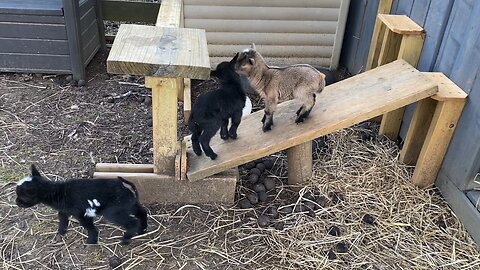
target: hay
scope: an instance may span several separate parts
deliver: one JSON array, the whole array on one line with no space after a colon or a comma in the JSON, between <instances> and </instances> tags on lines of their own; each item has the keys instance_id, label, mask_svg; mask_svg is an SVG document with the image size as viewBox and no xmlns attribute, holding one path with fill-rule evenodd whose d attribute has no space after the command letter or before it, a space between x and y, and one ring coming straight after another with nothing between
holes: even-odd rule
<instances>
[{"instance_id":1,"label":"hay","mask_svg":"<svg viewBox=\"0 0 480 270\"><path fill-rule=\"evenodd\" d=\"M117 265L111 262L116 258L119 262L118 269L153 269L158 268L193 269L261 269L265 268L298 269L348 269L355 268L378 269L478 269L480 265L479 250L436 189L419 189L409 183L413 168L398 164L398 150L394 143L374 136L371 131L361 126L351 129L346 129L327 136L327 140L317 140L314 155L314 176L302 188L284 185L286 173L286 159L283 153L275 155L275 165L272 176L277 178L277 194L271 194L269 205L276 205L280 210L291 206L295 208L307 202L315 204L320 196L328 198L324 207L316 207L314 213L305 208L272 220L272 227L260 228L257 224L257 216L268 213L267 205L258 206L254 209L243 209L211 205L150 206L149 233L145 236L137 237L129 247L119 246L121 231L107 223L99 222L101 245L84 250L85 231L75 223L71 224L66 238L53 242L57 224L54 213L43 206L30 210L19 210L14 205L14 186L10 185L2 188L0 207L9 209L8 215L0 216L0 253L3 269L65 269L69 268L102 269ZM328 235L327 230L334 225L340 229L339 236ZM238 186L238 198L250 191L244 186ZM374 224L368 224L363 220L366 213L375 219ZM284 230L276 230L274 224L283 224ZM23 212L28 212L27 216L18 217ZM337 251L346 248L346 253Z\"/></svg>"}]
</instances>

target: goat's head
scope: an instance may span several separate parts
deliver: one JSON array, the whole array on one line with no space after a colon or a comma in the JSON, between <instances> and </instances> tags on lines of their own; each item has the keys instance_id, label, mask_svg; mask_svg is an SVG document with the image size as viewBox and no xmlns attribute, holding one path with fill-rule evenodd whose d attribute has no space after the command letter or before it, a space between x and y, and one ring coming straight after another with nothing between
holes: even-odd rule
<instances>
[{"instance_id":1,"label":"goat's head","mask_svg":"<svg viewBox=\"0 0 480 270\"><path fill-rule=\"evenodd\" d=\"M225 81L228 80L238 77L238 75L235 71L234 67L239 55L239 53L237 53L231 61L227 62L222 62L218 64L215 70L211 71L210 75L218 78Z\"/></svg>"},{"instance_id":2,"label":"goat's head","mask_svg":"<svg viewBox=\"0 0 480 270\"><path fill-rule=\"evenodd\" d=\"M16 203L19 207L26 208L34 206L40 202L40 193L42 192L43 188L42 188L44 180L34 165L32 163L31 170L31 176L26 177L22 179L17 182L16 193L17 197L16 199Z\"/></svg>"},{"instance_id":3,"label":"goat's head","mask_svg":"<svg viewBox=\"0 0 480 270\"><path fill-rule=\"evenodd\" d=\"M247 76L249 76L254 69L256 64L261 60L261 55L256 51L254 42L251 46L251 47L244 50L240 53L236 60L235 67L235 71L242 75Z\"/></svg>"}]
</instances>

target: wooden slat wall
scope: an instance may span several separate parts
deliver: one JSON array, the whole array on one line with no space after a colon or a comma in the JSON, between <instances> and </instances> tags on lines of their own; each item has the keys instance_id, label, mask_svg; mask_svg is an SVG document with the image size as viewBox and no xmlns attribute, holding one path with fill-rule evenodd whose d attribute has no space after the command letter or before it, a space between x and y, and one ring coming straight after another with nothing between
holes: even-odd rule
<instances>
[{"instance_id":1,"label":"wooden slat wall","mask_svg":"<svg viewBox=\"0 0 480 270\"><path fill-rule=\"evenodd\" d=\"M308 63L318 66L336 68L340 51L334 50L338 45L339 49L343 40L343 32L341 15L346 16L349 0L330 0L326 1L304 0L291 1L287 0L264 0L260 1L246 0L239 1L225 0L184 0L184 6L185 28L199 28L207 30L207 38L212 67L216 66L219 60L231 58L235 53L246 48L253 42L257 45L257 48L271 65L282 65L300 63ZM338 34L342 37L337 38Z\"/></svg>"},{"instance_id":2,"label":"wooden slat wall","mask_svg":"<svg viewBox=\"0 0 480 270\"><path fill-rule=\"evenodd\" d=\"M100 48L101 45L98 30L98 22L96 17L94 0L86 0L81 2L80 9L80 18L81 40L81 44L83 52L82 54L84 66L89 65L88 64L95 54Z\"/></svg>"}]
</instances>

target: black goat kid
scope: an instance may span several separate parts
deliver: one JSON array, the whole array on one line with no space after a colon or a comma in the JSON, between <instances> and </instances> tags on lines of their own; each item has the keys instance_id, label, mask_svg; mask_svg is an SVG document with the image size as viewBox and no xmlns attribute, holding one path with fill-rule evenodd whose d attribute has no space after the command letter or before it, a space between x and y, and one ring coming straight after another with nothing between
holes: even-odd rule
<instances>
[{"instance_id":1,"label":"black goat kid","mask_svg":"<svg viewBox=\"0 0 480 270\"><path fill-rule=\"evenodd\" d=\"M31 176L22 179L17 183L16 192L17 196L16 203L19 207L28 208L40 203L44 204L58 210L59 225L58 230L58 234L62 235L66 234L70 216L75 217L79 222L88 232L87 244L96 244L98 240L98 231L93 222L93 218L97 215L102 215L107 219L113 223L123 227L126 229L122 239L122 244L128 244L131 238L136 234L142 234L146 232L147 226L147 213L138 200L138 194L134 185L122 178L114 179L75 179L62 182L54 182L44 179L33 164L31 170Z\"/></svg>"},{"instance_id":2,"label":"black goat kid","mask_svg":"<svg viewBox=\"0 0 480 270\"><path fill-rule=\"evenodd\" d=\"M246 95L244 87L244 83L241 77L234 71L234 65L238 57L238 52L230 62L223 62L218 65L216 69L210 74L219 78L221 84L220 88L206 93L198 97L192 109L188 124L189 130L193 133L191 138L193 150L197 155L201 155L203 150L207 156L214 160L218 156L212 149L209 144L211 139L220 128L220 137L225 140L237 138L237 129L241 121L242 111L245 105ZM231 119L231 125L228 130L229 119Z\"/></svg>"}]
</instances>

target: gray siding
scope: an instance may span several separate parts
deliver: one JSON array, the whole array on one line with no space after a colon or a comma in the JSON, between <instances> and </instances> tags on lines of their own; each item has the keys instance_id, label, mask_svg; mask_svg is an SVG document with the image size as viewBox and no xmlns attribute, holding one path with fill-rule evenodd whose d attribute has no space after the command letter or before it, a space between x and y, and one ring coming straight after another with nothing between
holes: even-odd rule
<instances>
[{"instance_id":1,"label":"gray siding","mask_svg":"<svg viewBox=\"0 0 480 270\"><path fill-rule=\"evenodd\" d=\"M100 41L98 28L98 24L95 11L95 6L94 0L85 0L80 6L80 28L81 34L82 60L85 67L93 57L100 47Z\"/></svg>"}]
</instances>

